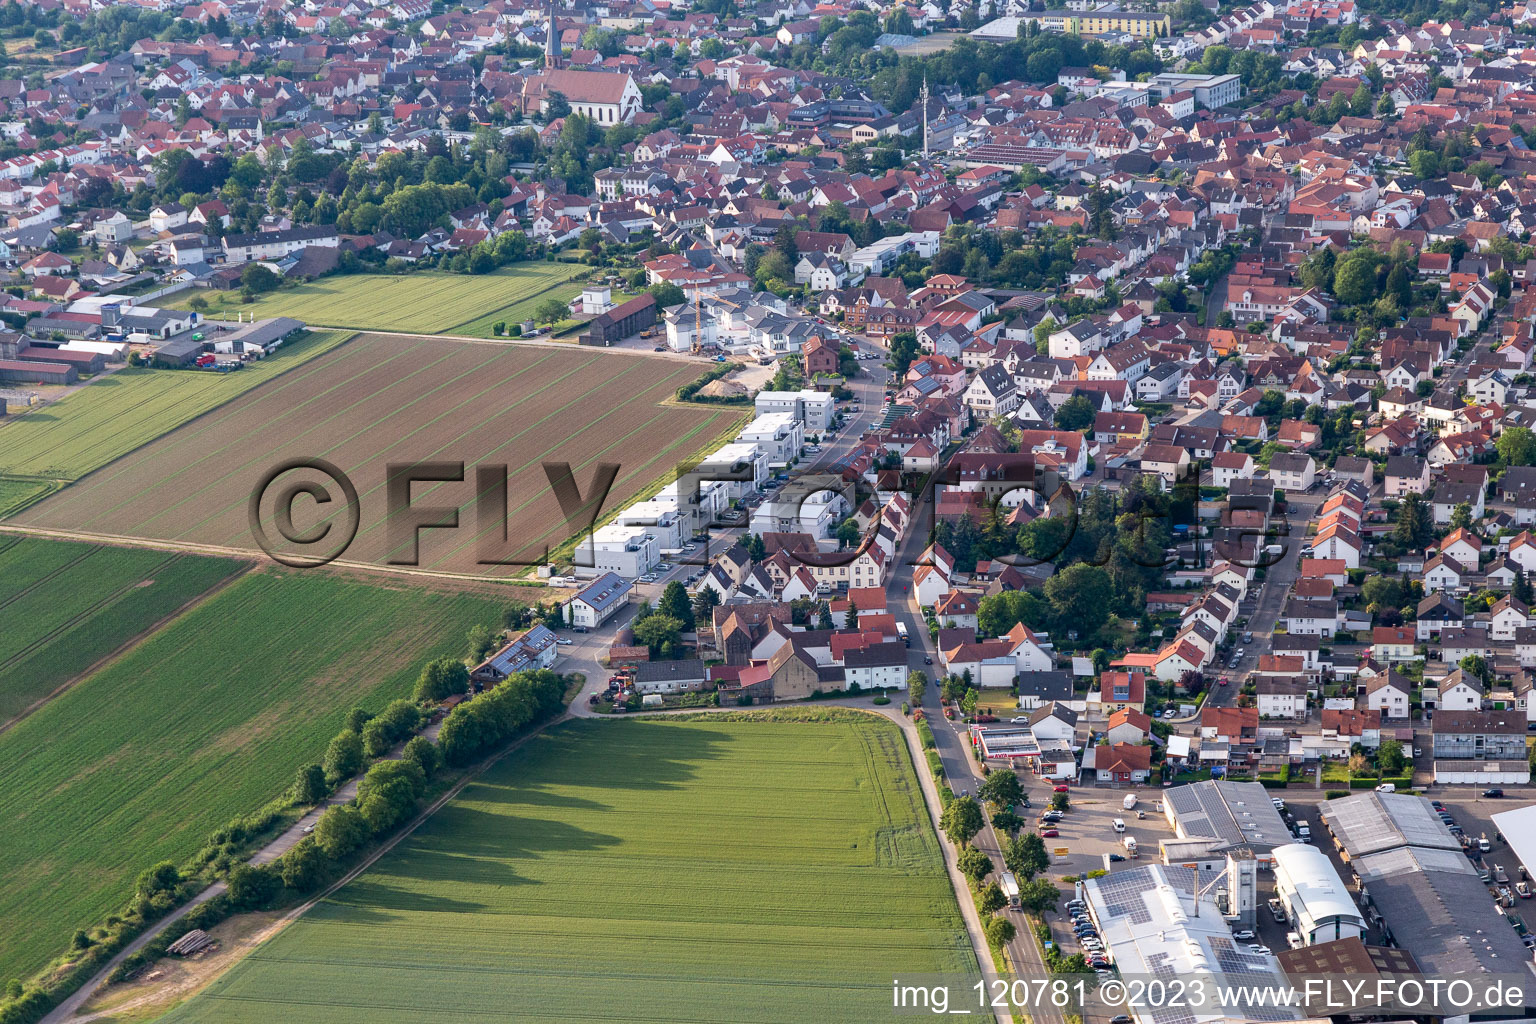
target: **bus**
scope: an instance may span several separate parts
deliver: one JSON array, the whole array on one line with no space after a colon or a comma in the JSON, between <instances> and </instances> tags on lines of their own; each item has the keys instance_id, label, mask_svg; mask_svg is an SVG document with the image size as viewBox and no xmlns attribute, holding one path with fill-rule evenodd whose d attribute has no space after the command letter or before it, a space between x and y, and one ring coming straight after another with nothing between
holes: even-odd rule
<instances>
[{"instance_id":1,"label":"bus","mask_svg":"<svg viewBox=\"0 0 1536 1024\"><path fill-rule=\"evenodd\" d=\"M911 642L909 633L904 623L897 621L896 626L898 634L905 646L910 648Z\"/></svg>"}]
</instances>

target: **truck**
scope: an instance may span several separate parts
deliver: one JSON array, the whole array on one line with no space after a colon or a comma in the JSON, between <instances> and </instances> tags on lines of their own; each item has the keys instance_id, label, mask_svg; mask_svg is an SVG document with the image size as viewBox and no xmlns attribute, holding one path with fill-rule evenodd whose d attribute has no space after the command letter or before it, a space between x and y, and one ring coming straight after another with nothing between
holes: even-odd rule
<instances>
[{"instance_id":1,"label":"truck","mask_svg":"<svg viewBox=\"0 0 1536 1024\"><path fill-rule=\"evenodd\" d=\"M898 634L905 646L910 648L911 642L909 633L904 623L897 621L896 626Z\"/></svg>"},{"instance_id":2,"label":"truck","mask_svg":"<svg viewBox=\"0 0 1536 1024\"><path fill-rule=\"evenodd\" d=\"M1009 908L1015 910L1021 909L1020 889L1015 877L1011 872L1006 871L1001 874L999 882L1001 888L1008 901Z\"/></svg>"},{"instance_id":3,"label":"truck","mask_svg":"<svg viewBox=\"0 0 1536 1024\"><path fill-rule=\"evenodd\" d=\"M1136 807L1138 799L1136 794L1130 793L1125 796L1122 802L1122 806L1124 810L1131 810Z\"/></svg>"},{"instance_id":4,"label":"truck","mask_svg":"<svg viewBox=\"0 0 1536 1024\"><path fill-rule=\"evenodd\" d=\"M1493 867L1493 879L1497 884L1502 885L1507 884L1509 880L1509 876L1505 870L1501 865L1495 864Z\"/></svg>"},{"instance_id":5,"label":"truck","mask_svg":"<svg viewBox=\"0 0 1536 1024\"><path fill-rule=\"evenodd\" d=\"M1122 845L1129 855L1133 858L1137 856L1137 842L1134 836L1126 836L1122 841Z\"/></svg>"}]
</instances>

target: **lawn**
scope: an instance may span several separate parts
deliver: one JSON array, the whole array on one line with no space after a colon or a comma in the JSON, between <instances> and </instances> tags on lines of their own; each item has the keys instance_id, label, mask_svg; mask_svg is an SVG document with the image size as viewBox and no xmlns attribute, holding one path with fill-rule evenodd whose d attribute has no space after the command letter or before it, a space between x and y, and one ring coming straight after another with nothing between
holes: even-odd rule
<instances>
[{"instance_id":1,"label":"lawn","mask_svg":"<svg viewBox=\"0 0 1536 1024\"><path fill-rule=\"evenodd\" d=\"M242 313L259 317L290 316L318 326L433 334L450 332L453 328L498 313L492 320L502 318L498 311L524 303L529 297L549 298L542 293L573 278L583 281L592 273L591 268L567 264L528 261L480 276L433 271L396 275L365 274L337 275L262 295L250 304L243 303L238 292L201 292L181 299L182 307L199 295L209 303L204 315L214 318ZM569 294L579 293L578 283Z\"/></svg>"},{"instance_id":2,"label":"lawn","mask_svg":"<svg viewBox=\"0 0 1536 1024\"><path fill-rule=\"evenodd\" d=\"M535 310L541 303L554 298L567 303L579 296L584 286L580 281L572 284L560 284L544 292L529 297L511 306L496 310L468 323L453 327L452 334L483 338L496 338L493 329L496 323L501 322L509 325L533 318ZM612 302L616 305L635 297L639 293L617 292L612 294ZM568 318L551 325L551 329L556 332L576 325L579 321ZM576 334L565 335L565 340L575 341ZM552 340L542 335L540 340Z\"/></svg>"},{"instance_id":3,"label":"lawn","mask_svg":"<svg viewBox=\"0 0 1536 1024\"><path fill-rule=\"evenodd\" d=\"M886 1019L892 978L977 970L904 741L890 723L837 717L830 721L573 721L556 727L495 767L368 872L256 951L166 1021L233 1023L306 1018L330 1022L629 1020L683 1022L841 1021Z\"/></svg>"},{"instance_id":4,"label":"lawn","mask_svg":"<svg viewBox=\"0 0 1536 1024\"><path fill-rule=\"evenodd\" d=\"M317 762L350 707L375 708L409 692L422 664L433 657L463 653L470 625L496 622L507 600L411 587L379 588L324 574L263 570L248 574L0 735L0 821L0 978L27 977L64 949L74 929L91 926L126 903L138 872L160 860L184 861L197 851L210 833L236 816L255 811L286 789L301 765Z\"/></svg>"},{"instance_id":5,"label":"lawn","mask_svg":"<svg viewBox=\"0 0 1536 1024\"><path fill-rule=\"evenodd\" d=\"M244 567L242 562L156 551L114 548L30 538L0 537L0 617L7 623L0 633L0 726Z\"/></svg>"},{"instance_id":6,"label":"lawn","mask_svg":"<svg viewBox=\"0 0 1536 1024\"><path fill-rule=\"evenodd\" d=\"M26 497L26 486L37 486L36 481L5 481L6 476L73 481L142 445L341 344L350 336L343 332L313 332L284 345L276 353L237 372L223 375L204 371L126 368L100 378L55 403L0 422L0 513L8 508L7 493Z\"/></svg>"},{"instance_id":7,"label":"lawn","mask_svg":"<svg viewBox=\"0 0 1536 1024\"><path fill-rule=\"evenodd\" d=\"M50 492L54 486L51 482L33 479L0 477L0 519L13 511L18 511Z\"/></svg>"}]
</instances>

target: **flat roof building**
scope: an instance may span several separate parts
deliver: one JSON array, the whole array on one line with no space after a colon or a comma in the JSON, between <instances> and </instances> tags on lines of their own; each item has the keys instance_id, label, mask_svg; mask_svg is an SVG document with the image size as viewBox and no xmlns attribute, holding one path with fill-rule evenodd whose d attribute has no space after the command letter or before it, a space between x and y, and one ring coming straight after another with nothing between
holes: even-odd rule
<instances>
[{"instance_id":1,"label":"flat roof building","mask_svg":"<svg viewBox=\"0 0 1536 1024\"><path fill-rule=\"evenodd\" d=\"M1271 863L1273 848L1295 842L1265 788L1258 783L1218 781L1203 781L1171 788L1164 793L1164 816L1179 838L1190 842L1167 844L1164 860L1198 867L1205 871L1219 870L1230 850L1249 849L1262 866ZM1202 848L1196 840L1206 840Z\"/></svg>"},{"instance_id":2,"label":"flat roof building","mask_svg":"<svg viewBox=\"0 0 1536 1024\"><path fill-rule=\"evenodd\" d=\"M1320 816L1345 860L1411 845L1460 853L1460 845L1437 816L1426 799L1409 795L1368 792L1321 802L1319 806Z\"/></svg>"},{"instance_id":3,"label":"flat roof building","mask_svg":"<svg viewBox=\"0 0 1536 1024\"><path fill-rule=\"evenodd\" d=\"M1196 887L1207 881L1198 871L1184 867L1147 863L1083 882L1083 892L1102 939L1113 954L1117 970L1124 976L1149 975L1167 979L1182 975L1210 975L1215 985L1245 986L1243 991L1258 991L1286 984L1274 957L1255 952L1233 938L1230 926L1212 896L1196 896ZM1288 1007L1247 1003L1235 999L1232 1006L1164 1006L1136 1009L1136 1019L1143 1024L1218 1024L1299 1019L1300 1013Z\"/></svg>"}]
</instances>

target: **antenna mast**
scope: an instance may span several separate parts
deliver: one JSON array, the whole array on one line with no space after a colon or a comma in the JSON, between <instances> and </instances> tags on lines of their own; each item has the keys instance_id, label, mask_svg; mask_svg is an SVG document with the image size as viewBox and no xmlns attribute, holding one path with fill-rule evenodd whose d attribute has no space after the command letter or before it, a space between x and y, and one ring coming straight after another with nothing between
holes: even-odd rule
<instances>
[{"instance_id":1,"label":"antenna mast","mask_svg":"<svg viewBox=\"0 0 1536 1024\"><path fill-rule=\"evenodd\" d=\"M920 100L922 107L923 146L922 153L925 160L929 159L930 155L929 138L929 88L925 72L920 93Z\"/></svg>"}]
</instances>

